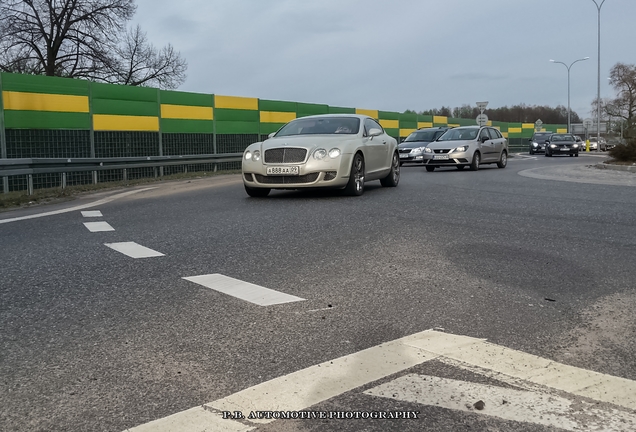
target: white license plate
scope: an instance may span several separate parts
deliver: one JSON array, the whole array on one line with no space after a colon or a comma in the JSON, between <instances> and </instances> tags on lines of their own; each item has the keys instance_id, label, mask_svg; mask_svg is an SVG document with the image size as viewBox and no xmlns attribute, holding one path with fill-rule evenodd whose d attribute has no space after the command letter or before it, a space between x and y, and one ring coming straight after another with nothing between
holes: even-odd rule
<instances>
[{"instance_id":1,"label":"white license plate","mask_svg":"<svg viewBox=\"0 0 636 432\"><path fill-rule=\"evenodd\" d=\"M447 155L436 155L432 158L435 160L448 160L449 158L449 156Z\"/></svg>"},{"instance_id":2,"label":"white license plate","mask_svg":"<svg viewBox=\"0 0 636 432\"><path fill-rule=\"evenodd\" d=\"M267 167L266 171L267 175L299 175L299 166L286 166L278 167L275 166L271 167Z\"/></svg>"},{"instance_id":3,"label":"white license plate","mask_svg":"<svg viewBox=\"0 0 636 432\"><path fill-rule=\"evenodd\" d=\"M401 153L400 156L400 158L408 158L409 156L409 154L407 153Z\"/></svg>"}]
</instances>

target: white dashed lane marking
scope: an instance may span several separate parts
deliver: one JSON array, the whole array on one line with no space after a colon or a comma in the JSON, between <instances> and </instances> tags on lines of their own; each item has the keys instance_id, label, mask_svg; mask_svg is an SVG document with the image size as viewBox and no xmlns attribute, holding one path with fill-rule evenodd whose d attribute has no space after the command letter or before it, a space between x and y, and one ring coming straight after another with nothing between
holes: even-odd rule
<instances>
[{"instance_id":1,"label":"white dashed lane marking","mask_svg":"<svg viewBox=\"0 0 636 432\"><path fill-rule=\"evenodd\" d=\"M619 410L623 407L630 411L636 409L636 382L559 363L490 343L486 340L428 330L309 367L262 383L202 406L185 411L130 429L129 432L164 431L178 432L185 431L203 432L209 430L245 431L260 423L270 423L275 419L249 419L251 411L301 411L339 395L434 359L446 362L451 361L465 366L488 377L498 374L529 384L518 386L518 393L506 394L510 401L518 401L535 393L529 401L543 400L541 394L551 394L555 389L569 393L568 399L554 398L556 405L571 403L575 411L569 410L565 420L558 415L559 409L555 408L555 424L567 425L569 420L585 422L591 419L602 430L620 430L621 421L634 422L633 414ZM420 396L430 391L415 374L403 377L407 382L397 381L397 385L411 383ZM243 412L246 418L240 421L222 418L222 412ZM616 408L599 408L576 396L581 396L595 401L612 403ZM443 388L456 390L457 381L437 381ZM499 397L489 386L478 389ZM462 383L472 393L474 384ZM530 392L524 394L525 387L533 387ZM428 403L423 399L418 399L419 403ZM492 402L492 410L498 406ZM615 417L607 418L609 412Z\"/></svg>"},{"instance_id":2,"label":"white dashed lane marking","mask_svg":"<svg viewBox=\"0 0 636 432\"><path fill-rule=\"evenodd\" d=\"M134 242L121 242L119 243L104 244L108 247L132 258L138 259L143 258L160 257L165 255L161 253L140 245Z\"/></svg>"},{"instance_id":3,"label":"white dashed lane marking","mask_svg":"<svg viewBox=\"0 0 636 432\"><path fill-rule=\"evenodd\" d=\"M206 275L190 277L184 277L183 279L190 281L205 287L249 302L261 306L269 306L273 305L300 301L304 301L305 299L273 290L253 284L235 279L219 274Z\"/></svg>"},{"instance_id":4,"label":"white dashed lane marking","mask_svg":"<svg viewBox=\"0 0 636 432\"><path fill-rule=\"evenodd\" d=\"M106 222L86 222L88 223L84 223L84 224L89 231L94 232L102 232L115 231L115 230L111 225Z\"/></svg>"},{"instance_id":5,"label":"white dashed lane marking","mask_svg":"<svg viewBox=\"0 0 636 432\"><path fill-rule=\"evenodd\" d=\"M82 211L82 216L88 218L98 217L102 217L103 216L101 212L102 211Z\"/></svg>"}]
</instances>

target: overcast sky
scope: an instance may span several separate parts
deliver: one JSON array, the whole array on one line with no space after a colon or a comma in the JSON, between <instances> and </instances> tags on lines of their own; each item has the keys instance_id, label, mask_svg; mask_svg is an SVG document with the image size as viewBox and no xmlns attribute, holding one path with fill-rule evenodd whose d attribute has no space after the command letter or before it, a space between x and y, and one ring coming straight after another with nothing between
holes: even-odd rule
<instances>
[{"instance_id":1,"label":"overcast sky","mask_svg":"<svg viewBox=\"0 0 636 432\"><path fill-rule=\"evenodd\" d=\"M591 59L573 65L570 76L572 109L582 117L590 116L590 106L597 93L597 8L591 0L223 0L137 0L138 9L133 21L140 24L153 44L161 46L171 43L188 61L187 80L178 90L234 96L242 96L401 112L410 109L418 111L445 106L454 107L486 100L490 108L523 103L530 105L567 106L567 69L564 65L549 63L550 59L569 63L587 56ZM613 96L613 91L608 82L609 70L617 61L636 65L636 0L606 0L601 10L601 97Z\"/></svg>"}]
</instances>

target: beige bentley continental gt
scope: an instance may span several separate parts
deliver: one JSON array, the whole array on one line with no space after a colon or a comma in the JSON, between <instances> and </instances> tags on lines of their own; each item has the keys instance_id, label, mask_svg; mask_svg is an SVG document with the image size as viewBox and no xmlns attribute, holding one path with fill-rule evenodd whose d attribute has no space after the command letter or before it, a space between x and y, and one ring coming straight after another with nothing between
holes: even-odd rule
<instances>
[{"instance_id":1,"label":"beige bentley continental gt","mask_svg":"<svg viewBox=\"0 0 636 432\"><path fill-rule=\"evenodd\" d=\"M363 194L366 182L379 180L384 187L394 187L398 185L400 174L400 164L396 140L387 134L380 124L372 118L364 115L350 114L329 114L304 117L293 120L274 133L270 134L268 140L251 144L244 152L242 160L243 181L247 194L252 197L265 197L274 189L332 188L343 189L346 194L359 196Z\"/></svg>"}]
</instances>

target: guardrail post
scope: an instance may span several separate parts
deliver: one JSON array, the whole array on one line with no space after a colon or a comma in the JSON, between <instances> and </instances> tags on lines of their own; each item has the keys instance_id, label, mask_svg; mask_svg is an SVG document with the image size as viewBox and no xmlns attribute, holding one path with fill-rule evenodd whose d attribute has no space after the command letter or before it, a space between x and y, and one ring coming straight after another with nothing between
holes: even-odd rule
<instances>
[{"instance_id":1,"label":"guardrail post","mask_svg":"<svg viewBox=\"0 0 636 432\"><path fill-rule=\"evenodd\" d=\"M32 195L34 194L33 185L33 177L30 173L27 177L27 181L28 185L27 184L28 191L28 195Z\"/></svg>"},{"instance_id":2,"label":"guardrail post","mask_svg":"<svg viewBox=\"0 0 636 432\"><path fill-rule=\"evenodd\" d=\"M2 87L2 77L0 73L0 158L5 159L7 158L7 154L6 137L5 130L4 109ZM9 184L8 177L3 177L3 191L5 194L9 193Z\"/></svg>"},{"instance_id":3,"label":"guardrail post","mask_svg":"<svg viewBox=\"0 0 636 432\"><path fill-rule=\"evenodd\" d=\"M123 181L127 181L127 169L124 168L122 171L123 171Z\"/></svg>"},{"instance_id":4,"label":"guardrail post","mask_svg":"<svg viewBox=\"0 0 636 432\"><path fill-rule=\"evenodd\" d=\"M157 178L158 176L158 172L157 167L153 167L154 178Z\"/></svg>"},{"instance_id":5,"label":"guardrail post","mask_svg":"<svg viewBox=\"0 0 636 432\"><path fill-rule=\"evenodd\" d=\"M163 151L162 129L161 124L161 90L157 89L158 112L159 123L158 140L158 146L159 146L158 150L159 156L164 156ZM159 170L159 174L162 178L164 175L164 168L162 165Z\"/></svg>"},{"instance_id":6,"label":"guardrail post","mask_svg":"<svg viewBox=\"0 0 636 432\"><path fill-rule=\"evenodd\" d=\"M66 173L62 173L61 176L61 188L64 189L66 188L66 179L67 181Z\"/></svg>"}]
</instances>

